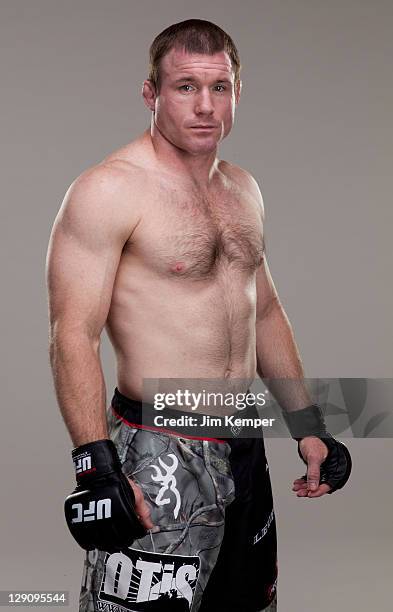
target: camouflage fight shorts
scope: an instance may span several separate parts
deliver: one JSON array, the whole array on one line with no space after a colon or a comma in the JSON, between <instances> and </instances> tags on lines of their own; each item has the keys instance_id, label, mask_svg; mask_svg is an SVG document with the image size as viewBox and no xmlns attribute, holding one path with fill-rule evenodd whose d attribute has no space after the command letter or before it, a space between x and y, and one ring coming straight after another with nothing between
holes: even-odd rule
<instances>
[{"instance_id":1,"label":"camouflage fight shorts","mask_svg":"<svg viewBox=\"0 0 393 612\"><path fill-rule=\"evenodd\" d=\"M127 612L131 611L206 612L221 610L228 612L276 611L277 571L277 551L276 528L270 479L263 438L195 439L172 432L147 429L141 425L141 403L127 398L116 389L107 416L110 436L116 446L124 473L134 479L141 488L151 511L154 529L124 551L110 554L105 551L95 550L86 553L80 596L79 612Z\"/></svg>"}]
</instances>

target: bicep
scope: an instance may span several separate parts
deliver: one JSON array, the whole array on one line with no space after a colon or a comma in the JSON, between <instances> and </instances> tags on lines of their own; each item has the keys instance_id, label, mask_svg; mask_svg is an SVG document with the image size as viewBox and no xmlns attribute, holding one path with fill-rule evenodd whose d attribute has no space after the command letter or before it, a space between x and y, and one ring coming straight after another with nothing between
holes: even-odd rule
<instances>
[{"instance_id":1,"label":"bicep","mask_svg":"<svg viewBox=\"0 0 393 612\"><path fill-rule=\"evenodd\" d=\"M99 336L105 323L110 305L113 286L122 250L130 231L130 224L118 204L116 192L105 179L101 182L95 177L87 177L71 187L67 194L54 224L49 244L47 260L47 277L50 323L52 328L57 325L64 325L68 330L83 331L94 338Z\"/></svg>"},{"instance_id":2,"label":"bicep","mask_svg":"<svg viewBox=\"0 0 393 612\"><path fill-rule=\"evenodd\" d=\"M281 306L277 292L267 262L265 249L263 247L264 253L262 262L256 272L256 321L261 320L270 312L272 307L277 305ZM258 212L260 216L262 225L262 232L264 227L265 215L264 204L261 191L257 182L253 176L248 172L238 167L233 167L240 186L252 197L257 207Z\"/></svg>"},{"instance_id":3,"label":"bicep","mask_svg":"<svg viewBox=\"0 0 393 612\"><path fill-rule=\"evenodd\" d=\"M93 336L99 334L105 322L110 303L111 291L118 263L119 255L114 249L106 248L99 251L93 250L72 234L65 232L60 223L54 228L51 239L48 261L47 276L51 326L58 322L62 322L73 328L83 327Z\"/></svg>"},{"instance_id":4,"label":"bicep","mask_svg":"<svg viewBox=\"0 0 393 612\"><path fill-rule=\"evenodd\" d=\"M281 306L276 288L273 281L267 261L265 247L264 249L263 260L256 273L256 320L262 320L271 310L275 306ZM250 186L250 191L258 205L263 228L265 224L265 210L262 195L257 181L249 174Z\"/></svg>"}]
</instances>

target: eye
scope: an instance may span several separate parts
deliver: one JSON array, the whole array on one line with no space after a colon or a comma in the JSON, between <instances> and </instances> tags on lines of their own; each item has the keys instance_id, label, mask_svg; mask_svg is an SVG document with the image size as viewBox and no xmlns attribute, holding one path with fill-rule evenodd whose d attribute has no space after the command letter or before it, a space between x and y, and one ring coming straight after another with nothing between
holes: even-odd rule
<instances>
[{"instance_id":1,"label":"eye","mask_svg":"<svg viewBox=\"0 0 393 612\"><path fill-rule=\"evenodd\" d=\"M185 84L181 86L177 89L184 91L188 91L190 90L185 90L185 88L189 87L191 88L192 86L188 84Z\"/></svg>"},{"instance_id":2,"label":"eye","mask_svg":"<svg viewBox=\"0 0 393 612\"><path fill-rule=\"evenodd\" d=\"M221 88L220 91L221 92L226 90L226 86L222 85L216 85L216 89L219 88Z\"/></svg>"}]
</instances>

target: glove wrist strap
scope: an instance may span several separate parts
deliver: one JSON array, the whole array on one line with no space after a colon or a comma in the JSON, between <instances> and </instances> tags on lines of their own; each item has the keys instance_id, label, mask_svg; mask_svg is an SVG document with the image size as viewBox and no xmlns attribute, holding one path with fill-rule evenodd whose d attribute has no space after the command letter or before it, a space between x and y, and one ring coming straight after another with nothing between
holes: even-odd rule
<instances>
[{"instance_id":1,"label":"glove wrist strap","mask_svg":"<svg viewBox=\"0 0 393 612\"><path fill-rule=\"evenodd\" d=\"M98 478L112 474L121 472L121 464L113 441L109 439L104 439L84 444L72 450L72 454L76 475L76 479L78 484L90 482Z\"/></svg>"},{"instance_id":2,"label":"glove wrist strap","mask_svg":"<svg viewBox=\"0 0 393 612\"><path fill-rule=\"evenodd\" d=\"M303 438L309 436L316 436L320 438L329 437L329 434L327 433L326 426L322 412L318 405L311 405L303 409L282 413L292 438L299 442Z\"/></svg>"}]
</instances>

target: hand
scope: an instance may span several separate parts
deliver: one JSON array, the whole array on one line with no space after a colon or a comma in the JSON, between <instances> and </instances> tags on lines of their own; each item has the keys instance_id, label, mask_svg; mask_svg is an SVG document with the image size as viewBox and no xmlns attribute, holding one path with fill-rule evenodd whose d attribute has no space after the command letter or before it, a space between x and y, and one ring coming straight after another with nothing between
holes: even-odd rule
<instances>
[{"instance_id":1,"label":"hand","mask_svg":"<svg viewBox=\"0 0 393 612\"><path fill-rule=\"evenodd\" d=\"M151 524L148 510L143 498L142 493L138 486L138 505L135 499L134 489L124 473L114 442L106 438L81 445L73 449L72 454L77 484L71 494L67 496L64 505L65 516L67 525L76 542L85 550L99 549L110 553L124 550L132 545L134 541L147 536L147 529L137 514L141 514L148 528Z\"/></svg>"},{"instance_id":2,"label":"hand","mask_svg":"<svg viewBox=\"0 0 393 612\"><path fill-rule=\"evenodd\" d=\"M309 436L302 439L299 444L299 448L302 455L307 464L307 475L297 479L293 483L292 490L296 492L297 497L310 497L308 498L320 497L328 493L331 489L330 485L323 483L320 484L320 466L326 458L328 454L328 449L322 440L314 436Z\"/></svg>"},{"instance_id":3,"label":"hand","mask_svg":"<svg viewBox=\"0 0 393 612\"><path fill-rule=\"evenodd\" d=\"M135 510L137 514L140 521L147 530L153 529L154 526L152 522L149 508L144 498L141 488L131 478L127 477L130 484L133 490L135 498Z\"/></svg>"}]
</instances>

